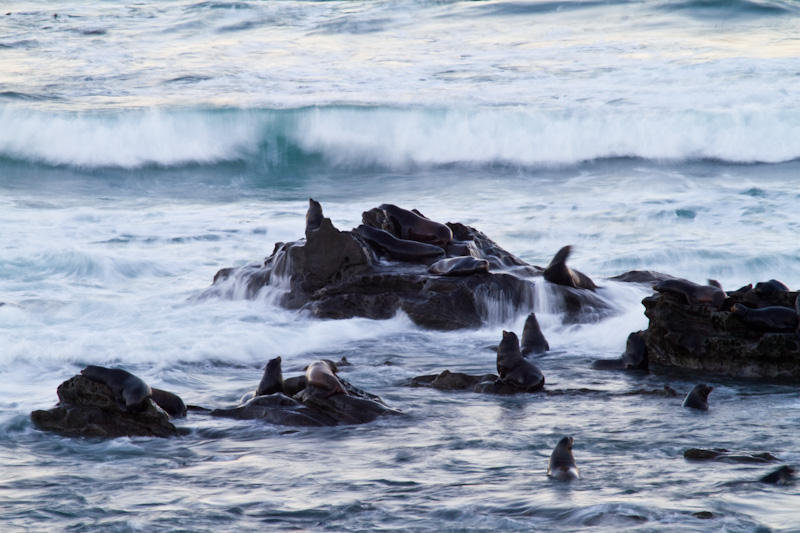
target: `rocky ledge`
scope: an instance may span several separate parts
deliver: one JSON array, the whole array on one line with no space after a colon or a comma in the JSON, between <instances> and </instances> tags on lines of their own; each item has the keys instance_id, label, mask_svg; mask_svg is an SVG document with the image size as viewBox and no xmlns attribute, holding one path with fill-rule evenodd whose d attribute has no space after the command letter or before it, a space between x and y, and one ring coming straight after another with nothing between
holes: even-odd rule
<instances>
[{"instance_id":1,"label":"rocky ledge","mask_svg":"<svg viewBox=\"0 0 800 533\"><path fill-rule=\"evenodd\" d=\"M60 385L57 390L59 402L53 409L33 411L31 415L32 420L38 428L70 436L113 438L127 436L171 437L180 435L181 431L171 423L169 415L148 398L143 402L141 410L129 412L122 408L109 387L80 375L76 375Z\"/></svg>"},{"instance_id":2,"label":"rocky ledge","mask_svg":"<svg viewBox=\"0 0 800 533\"><path fill-rule=\"evenodd\" d=\"M651 363L666 365L738 377L800 378L800 345L797 332L798 325L796 304L798 293L787 290L760 290L747 286L733 292L726 293L718 302L700 302L657 284L655 294L644 299L645 314L650 320L648 329L640 333L646 345ZM691 283L688 288L693 290L696 285ZM689 295L699 292L690 290Z\"/></svg>"}]
</instances>

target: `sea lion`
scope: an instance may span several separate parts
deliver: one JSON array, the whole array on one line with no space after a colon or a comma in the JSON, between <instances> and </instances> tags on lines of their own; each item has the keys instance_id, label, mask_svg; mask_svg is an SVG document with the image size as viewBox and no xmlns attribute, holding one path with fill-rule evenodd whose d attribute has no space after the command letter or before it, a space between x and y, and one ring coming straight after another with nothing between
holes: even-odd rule
<instances>
[{"instance_id":1,"label":"sea lion","mask_svg":"<svg viewBox=\"0 0 800 533\"><path fill-rule=\"evenodd\" d=\"M790 484L794 481L793 477L796 471L790 466L785 465L758 480L763 483L782 485Z\"/></svg>"},{"instance_id":2,"label":"sea lion","mask_svg":"<svg viewBox=\"0 0 800 533\"><path fill-rule=\"evenodd\" d=\"M531 362L523 358L520 349L519 341L517 335L512 332L502 331L503 337L497 348L497 367L499 378L496 383L500 385L509 384L525 392L529 392L541 389L544 385L545 379L541 371Z\"/></svg>"},{"instance_id":3,"label":"sea lion","mask_svg":"<svg viewBox=\"0 0 800 533\"><path fill-rule=\"evenodd\" d=\"M586 275L576 270L570 268L565 264L571 252L571 246L567 245L558 251L544 271L544 279L552 283L579 289L585 289L595 291L597 287L593 281Z\"/></svg>"},{"instance_id":4,"label":"sea lion","mask_svg":"<svg viewBox=\"0 0 800 533\"><path fill-rule=\"evenodd\" d=\"M774 292L790 292L789 287L782 282L776 279L772 279L765 282L759 282L755 284L754 291L759 294L764 294Z\"/></svg>"},{"instance_id":5,"label":"sea lion","mask_svg":"<svg viewBox=\"0 0 800 533\"><path fill-rule=\"evenodd\" d=\"M686 407L704 410L708 410L709 407L708 402L708 395L713 391L713 387L703 384L698 384L687 395L681 407Z\"/></svg>"},{"instance_id":6,"label":"sea lion","mask_svg":"<svg viewBox=\"0 0 800 533\"><path fill-rule=\"evenodd\" d=\"M279 356L267 362L262 379L256 390L256 396L269 395L278 392L283 392L283 379L281 367L281 357Z\"/></svg>"},{"instance_id":7,"label":"sea lion","mask_svg":"<svg viewBox=\"0 0 800 533\"><path fill-rule=\"evenodd\" d=\"M459 256L440 260L429 267L428 272L436 275L453 276L466 276L483 272L488 272L489 268L489 261L469 256Z\"/></svg>"},{"instance_id":8,"label":"sea lion","mask_svg":"<svg viewBox=\"0 0 800 533\"><path fill-rule=\"evenodd\" d=\"M151 388L151 398L155 403L172 417L185 417L187 412L187 407L180 397L173 393L152 387Z\"/></svg>"},{"instance_id":9,"label":"sea lion","mask_svg":"<svg viewBox=\"0 0 800 533\"><path fill-rule=\"evenodd\" d=\"M529 354L540 354L549 350L549 344L542 333L539 326L535 313L531 312L527 318L523 330L521 342L521 353L524 357Z\"/></svg>"},{"instance_id":10,"label":"sea lion","mask_svg":"<svg viewBox=\"0 0 800 533\"><path fill-rule=\"evenodd\" d=\"M335 376L336 369L335 365L331 361L323 360L315 362L308 366L305 376L308 385L316 387L326 392L325 397L338 393L348 394L347 393L341 383Z\"/></svg>"},{"instance_id":11,"label":"sea lion","mask_svg":"<svg viewBox=\"0 0 800 533\"><path fill-rule=\"evenodd\" d=\"M146 400L152 396L152 389L144 380L122 369L112 369L91 365L81 371L81 374L87 378L105 385L111 390L119 407L129 412L137 412L143 410L146 406Z\"/></svg>"},{"instance_id":12,"label":"sea lion","mask_svg":"<svg viewBox=\"0 0 800 533\"><path fill-rule=\"evenodd\" d=\"M322 208L320 203L309 197L309 207L306 214L306 225L305 232L313 231L319 229L319 228L324 217Z\"/></svg>"},{"instance_id":13,"label":"sea lion","mask_svg":"<svg viewBox=\"0 0 800 533\"><path fill-rule=\"evenodd\" d=\"M719 307L723 304L728 295L719 287L711 285L700 285L684 279L668 279L658 282L653 288L659 292L666 292L683 296L689 305L703 305Z\"/></svg>"},{"instance_id":14,"label":"sea lion","mask_svg":"<svg viewBox=\"0 0 800 533\"><path fill-rule=\"evenodd\" d=\"M438 223L416 213L401 208L392 204L383 204L378 208L383 210L387 217L394 227L395 233L399 238L443 246L449 243L453 238L452 230L444 224Z\"/></svg>"},{"instance_id":15,"label":"sea lion","mask_svg":"<svg viewBox=\"0 0 800 533\"><path fill-rule=\"evenodd\" d=\"M739 318L748 328L770 332L789 332L796 331L799 324L797 310L780 306L773 306L757 309L749 308L741 304L736 303L731 308L731 313Z\"/></svg>"},{"instance_id":16,"label":"sea lion","mask_svg":"<svg viewBox=\"0 0 800 533\"><path fill-rule=\"evenodd\" d=\"M601 360L594 361L591 366L593 369L604 370L630 369L637 370L647 370L649 366L649 356L647 347L639 332L634 332L629 335L626 343L626 349L619 359Z\"/></svg>"},{"instance_id":17,"label":"sea lion","mask_svg":"<svg viewBox=\"0 0 800 533\"><path fill-rule=\"evenodd\" d=\"M547 473L548 476L561 480L572 480L580 478L580 473L573 456L572 449L574 440L573 437L565 436L556 445L550 457Z\"/></svg>"},{"instance_id":18,"label":"sea lion","mask_svg":"<svg viewBox=\"0 0 800 533\"><path fill-rule=\"evenodd\" d=\"M354 231L380 253L384 254L391 259L410 262L423 262L435 260L444 256L445 252L441 247L411 240L399 239L387 231L364 225L360 225Z\"/></svg>"}]
</instances>

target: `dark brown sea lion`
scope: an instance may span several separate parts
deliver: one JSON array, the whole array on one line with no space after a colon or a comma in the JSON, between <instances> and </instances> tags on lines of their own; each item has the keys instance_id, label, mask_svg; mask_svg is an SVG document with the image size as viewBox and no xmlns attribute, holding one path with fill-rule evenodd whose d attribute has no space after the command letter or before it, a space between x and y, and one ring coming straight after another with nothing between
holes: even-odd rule
<instances>
[{"instance_id":1,"label":"dark brown sea lion","mask_svg":"<svg viewBox=\"0 0 800 533\"><path fill-rule=\"evenodd\" d=\"M681 407L687 407L702 410L709 410L708 395L713 391L713 387L703 384L698 384L687 395Z\"/></svg>"},{"instance_id":2,"label":"dark brown sea lion","mask_svg":"<svg viewBox=\"0 0 800 533\"><path fill-rule=\"evenodd\" d=\"M387 217L394 227L396 233L400 238L412 240L420 242L443 246L449 243L453 238L452 230L444 224L438 223L416 213L401 208L392 204L383 204L378 208L383 210Z\"/></svg>"},{"instance_id":3,"label":"dark brown sea lion","mask_svg":"<svg viewBox=\"0 0 800 533\"><path fill-rule=\"evenodd\" d=\"M765 282L759 282L755 285L754 290L757 294L764 294L774 292L790 292L789 287L782 282L776 279L772 279Z\"/></svg>"},{"instance_id":4,"label":"dark brown sea lion","mask_svg":"<svg viewBox=\"0 0 800 533\"><path fill-rule=\"evenodd\" d=\"M187 412L187 407L181 398L173 393L152 387L151 390L152 394L151 398L155 403L172 417L185 417Z\"/></svg>"},{"instance_id":5,"label":"dark brown sea lion","mask_svg":"<svg viewBox=\"0 0 800 533\"><path fill-rule=\"evenodd\" d=\"M392 259L410 262L423 262L435 260L444 256L445 252L441 247L411 240L399 239L387 231L364 225L360 225L354 231L372 246L379 253L387 256Z\"/></svg>"},{"instance_id":6,"label":"dark brown sea lion","mask_svg":"<svg viewBox=\"0 0 800 533\"><path fill-rule=\"evenodd\" d=\"M305 232L313 231L319 228L324 217L322 208L320 203L310 198L309 199L309 207L306 214L306 225Z\"/></svg>"},{"instance_id":7,"label":"dark brown sea lion","mask_svg":"<svg viewBox=\"0 0 800 533\"><path fill-rule=\"evenodd\" d=\"M574 439L567 436L562 438L558 443L551 454L548 466L547 475L556 479L563 480L572 480L580 478L580 474L573 455L572 450Z\"/></svg>"},{"instance_id":8,"label":"dark brown sea lion","mask_svg":"<svg viewBox=\"0 0 800 533\"><path fill-rule=\"evenodd\" d=\"M549 350L549 344L545 338L541 331L535 314L531 312L526 320L523 330L521 342L521 353L524 357L529 354L540 354Z\"/></svg>"},{"instance_id":9,"label":"dark brown sea lion","mask_svg":"<svg viewBox=\"0 0 800 533\"><path fill-rule=\"evenodd\" d=\"M625 352L621 355L619 359L601 360L597 360L592 363L592 368L600 370L624 370L628 369L639 370L647 370L649 366L649 356L646 345L638 331L630 334L627 340Z\"/></svg>"},{"instance_id":10,"label":"dark brown sea lion","mask_svg":"<svg viewBox=\"0 0 800 533\"><path fill-rule=\"evenodd\" d=\"M654 286L654 289L659 292L667 292L683 296L689 305L705 305L719 307L722 305L727 297L725 291L718 287L711 285L700 285L684 279L669 279L661 281Z\"/></svg>"},{"instance_id":11,"label":"dark brown sea lion","mask_svg":"<svg viewBox=\"0 0 800 533\"><path fill-rule=\"evenodd\" d=\"M544 278L549 282L560 285L579 289L596 290L597 286L589 277L582 273L567 266L566 262L571 252L571 246L566 246L558 251L544 271Z\"/></svg>"},{"instance_id":12,"label":"dark brown sea lion","mask_svg":"<svg viewBox=\"0 0 800 533\"><path fill-rule=\"evenodd\" d=\"M459 256L440 260L429 267L428 272L438 275L451 276L466 276L483 272L488 272L489 268L489 261L469 256Z\"/></svg>"},{"instance_id":13,"label":"dark brown sea lion","mask_svg":"<svg viewBox=\"0 0 800 533\"><path fill-rule=\"evenodd\" d=\"M308 366L305 376L308 385L316 387L326 392L323 397L327 397L337 393L347 394L341 383L335 375L335 366L332 362L325 360L321 360L315 362Z\"/></svg>"},{"instance_id":14,"label":"dark brown sea lion","mask_svg":"<svg viewBox=\"0 0 800 533\"><path fill-rule=\"evenodd\" d=\"M797 310L780 306L774 306L757 309L749 308L741 304L736 303L731 308L732 314L736 316L749 328L761 331L772 332L792 332L797 330L799 324Z\"/></svg>"},{"instance_id":15,"label":"dark brown sea lion","mask_svg":"<svg viewBox=\"0 0 800 533\"><path fill-rule=\"evenodd\" d=\"M122 369L112 369L91 365L80 372L87 378L105 385L111 390L120 408L130 412L137 412L143 410L146 405L146 400L152 396L152 389L144 380Z\"/></svg>"},{"instance_id":16,"label":"dark brown sea lion","mask_svg":"<svg viewBox=\"0 0 800 533\"><path fill-rule=\"evenodd\" d=\"M496 383L500 385L506 384L511 385L523 392L529 392L541 389L544 385L545 379L541 371L531 362L522 357L518 336L512 332L503 331L503 337L497 348L497 367L499 378Z\"/></svg>"},{"instance_id":17,"label":"dark brown sea lion","mask_svg":"<svg viewBox=\"0 0 800 533\"><path fill-rule=\"evenodd\" d=\"M266 364L264 373L261 381L256 391L256 395L269 395L278 392L283 392L283 379L281 367L281 357L279 356L272 359Z\"/></svg>"},{"instance_id":18,"label":"dark brown sea lion","mask_svg":"<svg viewBox=\"0 0 800 533\"><path fill-rule=\"evenodd\" d=\"M784 465L771 473L761 478L759 481L763 483L782 485L790 484L794 481L793 477L795 473L795 469L787 465Z\"/></svg>"}]
</instances>

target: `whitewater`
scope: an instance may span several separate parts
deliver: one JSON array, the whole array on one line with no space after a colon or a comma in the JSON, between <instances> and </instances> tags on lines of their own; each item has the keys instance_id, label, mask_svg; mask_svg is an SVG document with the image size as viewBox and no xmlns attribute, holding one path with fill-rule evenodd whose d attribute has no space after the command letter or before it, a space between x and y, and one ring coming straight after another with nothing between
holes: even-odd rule
<instances>
[{"instance_id":1,"label":"whitewater","mask_svg":"<svg viewBox=\"0 0 800 533\"><path fill-rule=\"evenodd\" d=\"M800 5L794 1L298 1L22 2L4 6L0 18L0 314L0 520L6 531L290 531L800 531L800 488L754 483L778 465L686 461L682 452L693 447L772 453L784 464L800 465L800 395L794 382L729 378L659 367L642 374L593 371L592 360L620 356L629 333L648 327L641 303L649 288L607 280L631 269L650 269L700 282L716 278L728 290L773 278L800 289L800 40ZM255 298L199 298L219 269L264 260L278 243L301 239L310 196L341 231L360 225L361 213L386 202L418 209L434 220L468 223L529 264L544 266L563 245L574 245L570 264L593 278L615 314L594 324L568 324L540 279L534 308L552 351L538 360L549 393L499 397L402 386L412 377L448 370L481 375L496 369L493 350L504 329L520 333L526 316L487 303L484 327L445 333L418 328L403 314L388 320L321 320L276 306L277 289L264 290ZM281 355L286 378L317 359L349 360L342 377L406 414L359 426L292 428L191 414L176 422L187 434L177 438L80 439L44 433L32 425L29 412L54 406L57 386L89 364L123 368L197 406L230 407L258 384L266 360ZM564 435L573 436L581 480L565 484L546 477L548 455ZM682 397L698 382L715 386L706 414L680 408ZM628 394L667 386L682 394L677 399Z\"/></svg>"}]
</instances>

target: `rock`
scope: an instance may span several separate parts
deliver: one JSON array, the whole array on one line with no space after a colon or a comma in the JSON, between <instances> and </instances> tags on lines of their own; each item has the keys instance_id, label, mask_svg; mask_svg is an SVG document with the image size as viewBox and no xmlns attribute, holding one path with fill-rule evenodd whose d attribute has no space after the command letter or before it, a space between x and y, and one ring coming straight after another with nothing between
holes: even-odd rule
<instances>
[{"instance_id":1,"label":"rock","mask_svg":"<svg viewBox=\"0 0 800 533\"><path fill-rule=\"evenodd\" d=\"M678 367L731 376L743 377L800 378L800 343L795 333L777 333L760 331L748 327L730 312L732 304L741 303L754 308L759 308L778 305L793 308L798 292L771 292L761 297L748 286L727 294L727 298L718 310L710 306L688 305L685 298L667 291L644 298L645 315L650 319L649 326L642 334L651 363Z\"/></svg>"},{"instance_id":2,"label":"rock","mask_svg":"<svg viewBox=\"0 0 800 533\"><path fill-rule=\"evenodd\" d=\"M684 458L688 460L703 461L712 460L735 463L761 463L776 462L780 459L766 452L756 453L735 453L725 449L706 449L692 448L684 451Z\"/></svg>"},{"instance_id":3,"label":"rock","mask_svg":"<svg viewBox=\"0 0 800 533\"><path fill-rule=\"evenodd\" d=\"M153 403L151 399L145 400L145 407L141 412L131 413L120 409L111 390L105 385L77 375L62 383L57 390L59 402L55 407L49 410L39 410L32 412L31 417L35 425L40 429L70 436L93 437L151 436L156 437L170 437L182 434L169 420L168 414Z\"/></svg>"},{"instance_id":4,"label":"rock","mask_svg":"<svg viewBox=\"0 0 800 533\"><path fill-rule=\"evenodd\" d=\"M237 407L226 409L216 409L210 412L211 416L248 420L259 419L272 424L292 426L333 426L338 423L335 419L306 406L299 402L280 393L275 393L270 395L257 396Z\"/></svg>"},{"instance_id":5,"label":"rock","mask_svg":"<svg viewBox=\"0 0 800 533\"><path fill-rule=\"evenodd\" d=\"M339 393L326 396L329 391L323 390L311 385L307 387L295 395L294 399L318 412L327 416L341 424L360 424L370 422L381 416L393 414L401 414L400 411L387 407L380 399L375 396L364 393L357 395L352 393L354 387L345 385L346 381L339 379L348 391L348 394Z\"/></svg>"},{"instance_id":6,"label":"rock","mask_svg":"<svg viewBox=\"0 0 800 533\"><path fill-rule=\"evenodd\" d=\"M343 319L357 317L388 320L402 310L417 325L431 329L448 330L479 327L499 309L510 314L529 311L534 305L535 287L531 277L542 275L542 270L531 266L503 249L479 231L459 223L447 223L455 240L441 247L448 257L469 256L488 261L491 269L459 277L441 276L429 273L425 264L415 261L380 261L377 251L358 232L337 230L328 218L324 218L318 229L307 233L306 240L276 244L273 254L262 263L253 263L243 267L222 269L216 275L212 286L198 297L214 296L254 298L266 286L278 292L278 304L289 309L302 309L319 318ZM593 293L560 286L551 290L561 302L567 324L595 321L615 312L605 300ZM363 213L363 225L388 231L399 238L395 227L382 209L376 208Z\"/></svg>"}]
</instances>

